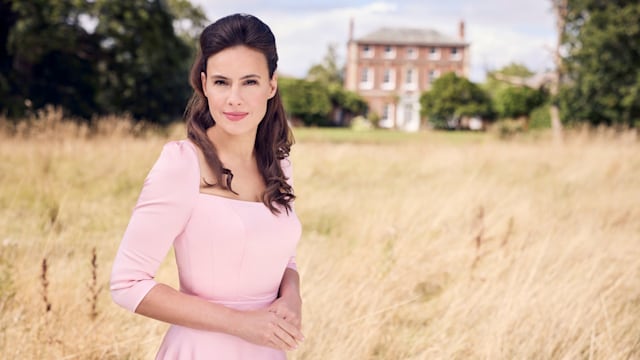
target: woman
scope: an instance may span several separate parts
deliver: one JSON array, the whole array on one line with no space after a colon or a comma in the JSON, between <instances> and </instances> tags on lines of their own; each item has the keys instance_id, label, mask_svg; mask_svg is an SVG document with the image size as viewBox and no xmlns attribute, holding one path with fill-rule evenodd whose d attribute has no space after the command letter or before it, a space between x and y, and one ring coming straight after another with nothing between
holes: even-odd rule
<instances>
[{"instance_id":1,"label":"woman","mask_svg":"<svg viewBox=\"0 0 640 360\"><path fill-rule=\"evenodd\" d=\"M301 227L293 208L294 197L291 179L291 165L288 158L293 136L285 118L277 87L275 38L267 25L251 15L235 14L221 19L205 28L200 38L200 52L191 70L190 81L195 92L185 112L188 139L167 143L147 177L114 262L111 279L111 293L115 302L131 311L172 324L165 337L157 355L157 359L286 359L285 351L295 349L302 340L299 280L294 258ZM154 281L154 274L173 244L181 283L179 291Z\"/></svg>"}]
</instances>

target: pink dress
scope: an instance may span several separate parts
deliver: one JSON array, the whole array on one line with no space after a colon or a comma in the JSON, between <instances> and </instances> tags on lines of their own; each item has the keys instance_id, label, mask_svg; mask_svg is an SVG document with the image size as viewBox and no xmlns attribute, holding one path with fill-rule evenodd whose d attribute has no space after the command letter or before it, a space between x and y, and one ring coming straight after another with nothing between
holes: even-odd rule
<instances>
[{"instance_id":1,"label":"pink dress","mask_svg":"<svg viewBox=\"0 0 640 360\"><path fill-rule=\"evenodd\" d=\"M114 261L111 278L111 292L114 302L133 312L147 293L156 283L154 279L157 270L173 244L174 246L181 292L189 294L236 309L248 310L266 307L275 300L286 267L295 269L295 249L301 233L301 225L295 213L283 211L276 217L263 203L237 200L199 192L200 174L198 158L193 144L184 140L171 142L166 145L147 177ZM172 325L165 336L156 359L287 359L283 351L257 345L228 334L204 331ZM285 175L291 179L291 168L289 159L281 161Z\"/></svg>"}]
</instances>

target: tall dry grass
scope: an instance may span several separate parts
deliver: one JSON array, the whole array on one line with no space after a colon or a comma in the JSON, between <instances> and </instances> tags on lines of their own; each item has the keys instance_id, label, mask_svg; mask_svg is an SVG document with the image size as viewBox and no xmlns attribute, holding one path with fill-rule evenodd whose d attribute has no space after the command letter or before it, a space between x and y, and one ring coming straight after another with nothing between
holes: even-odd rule
<instances>
[{"instance_id":1,"label":"tall dry grass","mask_svg":"<svg viewBox=\"0 0 640 360\"><path fill-rule=\"evenodd\" d=\"M317 131L296 130L299 140L292 153L298 202L296 208L305 228L297 256L303 284L305 344L289 358L293 359L640 359L640 145L632 133L618 134L586 131L570 134L563 145L555 145L545 136L527 136L502 142L491 135L457 137L453 134L427 133L416 135L354 134L355 142L333 140ZM184 136L179 126L163 134L155 130L113 132L114 122L105 122L103 132L83 131L62 121L50 119L51 124L19 133L14 125L3 122L0 140L0 359L152 359L167 325L123 311L112 303L106 289L112 260L144 178L164 142ZM172 285L178 282L170 255L157 276Z\"/></svg>"}]
</instances>

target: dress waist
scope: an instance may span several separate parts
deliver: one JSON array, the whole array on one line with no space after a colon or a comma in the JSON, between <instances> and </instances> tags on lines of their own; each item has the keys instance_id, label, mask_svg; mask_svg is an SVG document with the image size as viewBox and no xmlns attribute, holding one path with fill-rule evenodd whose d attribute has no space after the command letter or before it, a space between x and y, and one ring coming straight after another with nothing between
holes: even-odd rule
<instances>
[{"instance_id":1,"label":"dress waist","mask_svg":"<svg viewBox=\"0 0 640 360\"><path fill-rule=\"evenodd\" d=\"M277 295L269 295L268 297L252 298L230 299L226 299L222 300L218 299L206 299L207 301L225 306L231 308L238 310L254 310L264 308L269 306L275 300Z\"/></svg>"}]
</instances>

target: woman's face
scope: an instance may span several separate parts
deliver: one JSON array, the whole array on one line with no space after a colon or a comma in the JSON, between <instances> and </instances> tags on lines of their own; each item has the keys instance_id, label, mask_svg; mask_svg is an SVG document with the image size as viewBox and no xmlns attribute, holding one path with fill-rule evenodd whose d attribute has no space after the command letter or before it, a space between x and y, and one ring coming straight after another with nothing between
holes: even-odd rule
<instances>
[{"instance_id":1,"label":"woman's face","mask_svg":"<svg viewBox=\"0 0 640 360\"><path fill-rule=\"evenodd\" d=\"M264 55L259 51L243 46L234 46L221 51L207 58L206 74L202 71L201 76L202 87L207 100L210 112L216 124L212 130L224 132L228 135L255 135L258 126L265 114L268 100L274 96L277 88L276 74L270 79L267 63Z\"/></svg>"}]
</instances>

